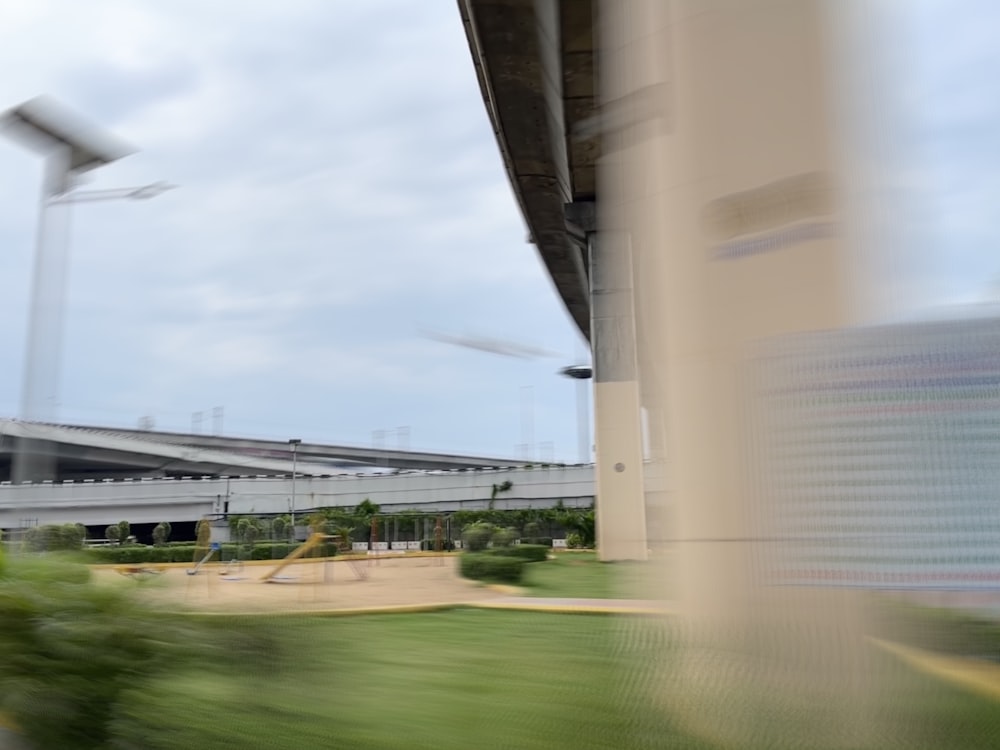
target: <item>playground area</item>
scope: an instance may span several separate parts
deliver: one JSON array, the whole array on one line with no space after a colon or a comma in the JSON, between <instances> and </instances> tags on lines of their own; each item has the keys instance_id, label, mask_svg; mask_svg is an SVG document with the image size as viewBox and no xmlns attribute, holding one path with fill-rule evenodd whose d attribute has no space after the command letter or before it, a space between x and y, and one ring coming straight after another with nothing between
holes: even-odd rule
<instances>
[{"instance_id":1,"label":"playground area","mask_svg":"<svg viewBox=\"0 0 1000 750\"><path fill-rule=\"evenodd\" d=\"M351 559L339 558L298 560L273 573L283 561L256 562L233 566L222 563L206 563L194 574L189 573L194 566L164 566L144 568L107 567L97 570L98 578L109 581L133 578L151 600L164 604L179 604L193 609L216 612L290 612L417 607L487 601L503 597L503 593L459 577L456 557L452 555L433 556L413 555Z\"/></svg>"}]
</instances>

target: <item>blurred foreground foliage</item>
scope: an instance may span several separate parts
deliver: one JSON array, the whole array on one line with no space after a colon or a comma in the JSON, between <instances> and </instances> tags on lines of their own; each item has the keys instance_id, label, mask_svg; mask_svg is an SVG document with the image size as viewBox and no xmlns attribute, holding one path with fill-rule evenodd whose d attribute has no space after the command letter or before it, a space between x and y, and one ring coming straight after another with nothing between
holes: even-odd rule
<instances>
[{"instance_id":1,"label":"blurred foreground foliage","mask_svg":"<svg viewBox=\"0 0 1000 750\"><path fill-rule=\"evenodd\" d=\"M180 670L218 665L233 674L260 654L275 652L276 643L263 623L232 630L223 620L203 618L197 620L162 611L136 600L134 586L123 580L120 585L97 584L86 566L69 557L25 555L7 557L0 565L0 709L15 725L33 748L68 750L130 746L115 742L129 694Z\"/></svg>"}]
</instances>

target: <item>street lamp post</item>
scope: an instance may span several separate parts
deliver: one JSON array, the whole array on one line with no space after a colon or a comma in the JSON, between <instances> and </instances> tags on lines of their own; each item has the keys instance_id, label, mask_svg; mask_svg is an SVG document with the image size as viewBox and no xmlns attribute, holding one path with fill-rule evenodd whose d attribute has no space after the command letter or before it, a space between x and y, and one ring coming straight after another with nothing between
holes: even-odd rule
<instances>
[{"instance_id":1,"label":"street lamp post","mask_svg":"<svg viewBox=\"0 0 1000 750\"><path fill-rule=\"evenodd\" d=\"M289 439L288 443L291 447L293 468L292 477L292 489L290 513L290 518L293 534L295 534L295 515L296 493L297 467L297 447L302 443L301 439Z\"/></svg>"},{"instance_id":2,"label":"street lamp post","mask_svg":"<svg viewBox=\"0 0 1000 750\"><path fill-rule=\"evenodd\" d=\"M40 203L20 411L22 420L31 421L54 421L56 412L68 249L69 203L126 198L141 199L153 197L169 187L162 183L143 187L78 193L74 191L81 174L108 164L132 153L132 148L88 124L47 98L36 98L0 115L0 130L46 156ZM14 482L37 481L53 478L54 457L43 443L33 444L22 441L14 459Z\"/></svg>"}]
</instances>

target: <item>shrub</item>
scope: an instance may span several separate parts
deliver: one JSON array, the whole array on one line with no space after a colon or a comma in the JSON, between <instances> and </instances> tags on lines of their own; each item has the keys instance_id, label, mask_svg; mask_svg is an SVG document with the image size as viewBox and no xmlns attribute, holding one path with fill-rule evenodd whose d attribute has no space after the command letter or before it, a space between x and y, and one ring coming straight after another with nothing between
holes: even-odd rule
<instances>
[{"instance_id":1,"label":"shrub","mask_svg":"<svg viewBox=\"0 0 1000 750\"><path fill-rule=\"evenodd\" d=\"M491 524L483 522L478 522L465 527L462 536L465 549L471 552L477 552L485 550L488 546L494 534L494 528Z\"/></svg>"},{"instance_id":2,"label":"shrub","mask_svg":"<svg viewBox=\"0 0 1000 750\"><path fill-rule=\"evenodd\" d=\"M53 584L85 584L92 578L89 568L64 556L43 556L25 555L13 557L8 567L8 574L11 579L38 585Z\"/></svg>"},{"instance_id":3,"label":"shrub","mask_svg":"<svg viewBox=\"0 0 1000 750\"><path fill-rule=\"evenodd\" d=\"M462 576L470 579L506 583L519 583L522 578L525 561L521 558L487 553L466 553L460 556L460 571Z\"/></svg>"},{"instance_id":4,"label":"shrub","mask_svg":"<svg viewBox=\"0 0 1000 750\"><path fill-rule=\"evenodd\" d=\"M515 529L511 528L498 528L494 530L491 540L493 547L509 547L513 545L517 537L517 533Z\"/></svg>"},{"instance_id":5,"label":"shrub","mask_svg":"<svg viewBox=\"0 0 1000 750\"><path fill-rule=\"evenodd\" d=\"M552 537L523 537L521 541L522 545L539 545L551 548L552 546Z\"/></svg>"},{"instance_id":6,"label":"shrub","mask_svg":"<svg viewBox=\"0 0 1000 750\"><path fill-rule=\"evenodd\" d=\"M172 529L170 523L165 521L157 524L154 528L152 534L155 544L159 546L166 544L169 538Z\"/></svg>"},{"instance_id":7,"label":"shrub","mask_svg":"<svg viewBox=\"0 0 1000 750\"><path fill-rule=\"evenodd\" d=\"M134 702L134 694L144 694L166 677L217 665L227 670L242 669L244 664L272 663L276 641L250 622L223 629L227 623L176 618L145 605L127 588L92 584L87 566L70 564L57 556L27 556L11 560L8 575L0 579L0 680L5 714L17 725L26 746L38 748L72 748L82 750L115 747L144 747L143 743L124 745L116 741L118 719Z\"/></svg>"},{"instance_id":8,"label":"shrub","mask_svg":"<svg viewBox=\"0 0 1000 750\"><path fill-rule=\"evenodd\" d=\"M85 551L90 563L131 564L158 563L189 563L201 561L209 550L206 546L190 545L162 547L139 545L130 545L122 547L112 547L92 548ZM299 544L279 542L254 544L249 558L247 548L234 543L223 544L220 551L212 559L217 561L235 559L269 560L283 558L298 548ZM314 556L334 556L337 551L333 543L317 547Z\"/></svg>"},{"instance_id":9,"label":"shrub","mask_svg":"<svg viewBox=\"0 0 1000 750\"><path fill-rule=\"evenodd\" d=\"M282 516L280 516L273 519L271 523L271 530L272 536L276 539L287 539L290 530L289 519Z\"/></svg>"},{"instance_id":10,"label":"shrub","mask_svg":"<svg viewBox=\"0 0 1000 750\"><path fill-rule=\"evenodd\" d=\"M27 531L24 538L24 545L27 551L35 552L52 551L74 551L82 548L83 541L86 537L86 528L79 524L69 524L59 525L51 524L32 528Z\"/></svg>"},{"instance_id":11,"label":"shrub","mask_svg":"<svg viewBox=\"0 0 1000 750\"><path fill-rule=\"evenodd\" d=\"M567 535L567 547L572 548L580 548L584 547L584 542L583 537L578 533L574 532Z\"/></svg>"},{"instance_id":12,"label":"shrub","mask_svg":"<svg viewBox=\"0 0 1000 750\"><path fill-rule=\"evenodd\" d=\"M495 548L489 551L489 554L499 556L514 557L522 559L526 562L531 562L546 561L548 554L548 548L541 545L522 544L516 546Z\"/></svg>"},{"instance_id":13,"label":"shrub","mask_svg":"<svg viewBox=\"0 0 1000 750\"><path fill-rule=\"evenodd\" d=\"M149 550L153 548L143 545L129 545L112 547L92 548L86 551L88 556L96 558L96 562L123 564L137 564L149 562Z\"/></svg>"}]
</instances>

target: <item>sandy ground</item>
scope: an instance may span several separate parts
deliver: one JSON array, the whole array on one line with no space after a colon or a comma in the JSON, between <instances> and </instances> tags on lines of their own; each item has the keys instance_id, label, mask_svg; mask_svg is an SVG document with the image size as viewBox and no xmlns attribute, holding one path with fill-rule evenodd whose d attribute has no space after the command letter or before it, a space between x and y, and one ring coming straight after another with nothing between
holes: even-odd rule
<instances>
[{"instance_id":1,"label":"sandy ground","mask_svg":"<svg viewBox=\"0 0 1000 750\"><path fill-rule=\"evenodd\" d=\"M296 563L285 568L276 582L266 583L259 580L274 568L274 563L244 565L242 571L226 574L220 565L206 566L196 575L188 575L184 567L164 568L161 573L134 583L114 570L105 568L96 573L100 579L138 586L154 601L214 612L268 612L402 607L469 602L485 602L502 598L505 594L461 578L457 573L456 557L389 558L361 560L353 564L345 560Z\"/></svg>"}]
</instances>

